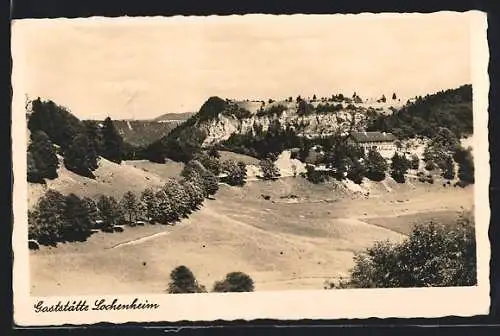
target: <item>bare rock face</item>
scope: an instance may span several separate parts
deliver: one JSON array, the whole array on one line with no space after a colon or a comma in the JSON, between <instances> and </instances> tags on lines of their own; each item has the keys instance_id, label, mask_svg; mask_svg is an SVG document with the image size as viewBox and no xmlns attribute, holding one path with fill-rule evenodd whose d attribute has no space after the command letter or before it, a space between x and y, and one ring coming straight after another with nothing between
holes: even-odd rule
<instances>
[{"instance_id":1,"label":"bare rock face","mask_svg":"<svg viewBox=\"0 0 500 336\"><path fill-rule=\"evenodd\" d=\"M282 128L289 127L293 128L300 134L306 136L315 137L323 135L330 135L339 130L346 130L350 128L353 123L360 131L366 124L366 114L361 111L345 110L329 113L314 113L307 115L298 115L295 104L288 104L286 109L278 115L259 115L256 113L252 113L251 117L239 119L234 116L230 116L221 114L215 119L208 121L201 126L208 133L203 145L211 145L226 140L233 134L255 134L255 128L262 128L262 131L267 131L271 123L276 120L279 122Z\"/></svg>"}]
</instances>

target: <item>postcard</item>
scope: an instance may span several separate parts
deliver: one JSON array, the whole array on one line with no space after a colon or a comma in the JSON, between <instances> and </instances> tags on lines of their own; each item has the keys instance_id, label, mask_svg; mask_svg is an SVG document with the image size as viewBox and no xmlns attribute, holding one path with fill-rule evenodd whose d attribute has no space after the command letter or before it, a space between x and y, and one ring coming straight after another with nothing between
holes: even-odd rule
<instances>
[{"instance_id":1,"label":"postcard","mask_svg":"<svg viewBox=\"0 0 500 336\"><path fill-rule=\"evenodd\" d=\"M484 12L463 12L302 15L245 15L14 20L12 24L13 93L12 140L14 178L13 281L15 323L20 326L80 325L102 322L157 322L274 319L279 320L357 318L471 316L489 313L489 228L488 67L487 21Z\"/></svg>"}]
</instances>

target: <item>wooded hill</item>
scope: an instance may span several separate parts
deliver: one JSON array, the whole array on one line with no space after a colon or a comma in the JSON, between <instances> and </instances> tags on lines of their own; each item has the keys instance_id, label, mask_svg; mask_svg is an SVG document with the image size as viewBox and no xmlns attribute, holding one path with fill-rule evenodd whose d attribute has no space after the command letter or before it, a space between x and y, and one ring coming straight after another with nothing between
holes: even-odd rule
<instances>
[{"instance_id":1,"label":"wooded hill","mask_svg":"<svg viewBox=\"0 0 500 336\"><path fill-rule=\"evenodd\" d=\"M122 138L117 131L109 117L102 123L94 121L81 121L67 109L56 104L52 101L42 101L38 98L32 102L28 122L28 126L30 133L30 139L27 151L28 169L28 182L43 183L44 178L53 179L57 177L57 169L59 165L58 154L64 158L63 162L67 169L80 175L93 178L93 172L97 167L97 162L100 156L117 163L122 162L125 145Z\"/></svg>"},{"instance_id":2,"label":"wooded hill","mask_svg":"<svg viewBox=\"0 0 500 336\"><path fill-rule=\"evenodd\" d=\"M472 109L472 85L464 85L458 88L442 91L423 97L416 97L413 102L409 102L398 110L394 109L391 114L378 112L374 108L350 105L344 106L319 102L316 106L298 97L296 107L290 98L281 105L275 102L267 108L252 113L234 102L216 97L211 97L204 103L199 112L177 127L164 137L147 147L144 154L147 159L156 162L163 162L165 158L187 162L195 151L200 149L209 133L213 133L211 127L218 127L217 119L224 116L231 117L236 124L243 119L264 117L268 117L269 126L264 131L261 124L254 123L251 132L238 130L231 133L227 138L213 143L216 147L261 158L269 154L296 147L302 148L304 143L308 143L308 147L324 140L319 138L315 140L303 140L303 132L299 130L304 118L311 115L337 114L346 112L361 113L364 117L354 127L369 131L378 131L394 133L399 139L412 138L418 136L432 138L440 128L448 128L458 139L473 134ZM286 122L280 121L279 115L286 111L293 116ZM325 110L325 106L333 108ZM321 119L317 118L317 122L321 123Z\"/></svg>"},{"instance_id":3,"label":"wooded hill","mask_svg":"<svg viewBox=\"0 0 500 336\"><path fill-rule=\"evenodd\" d=\"M406 106L390 115L380 115L373 118L369 124L367 131L378 131L391 132L399 138L412 138L416 136L423 136L432 138L440 127L445 127L454 133L457 138L461 138L469 135L473 133L472 85L464 85L458 88L442 91L423 97L416 97L415 101L406 105Z\"/></svg>"}]
</instances>

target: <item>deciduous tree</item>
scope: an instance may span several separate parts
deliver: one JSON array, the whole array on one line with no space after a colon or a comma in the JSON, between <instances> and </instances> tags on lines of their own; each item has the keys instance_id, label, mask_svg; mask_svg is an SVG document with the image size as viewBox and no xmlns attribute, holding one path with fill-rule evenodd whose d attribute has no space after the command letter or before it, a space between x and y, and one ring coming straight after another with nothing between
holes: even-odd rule
<instances>
[{"instance_id":1,"label":"deciduous tree","mask_svg":"<svg viewBox=\"0 0 500 336\"><path fill-rule=\"evenodd\" d=\"M388 242L380 242L355 257L355 265L351 272L351 279L348 287L361 288L421 287L437 286L441 287L450 286L471 286L476 284L476 244L472 214L464 214L455 225L448 225L433 223L420 224L416 226L406 240L398 244L392 244Z\"/></svg>"},{"instance_id":2,"label":"deciduous tree","mask_svg":"<svg viewBox=\"0 0 500 336\"><path fill-rule=\"evenodd\" d=\"M122 138L116 129L110 117L107 117L104 121L102 129L102 134L103 142L102 147L103 150L102 155L107 159L116 163L121 163L123 154L123 140Z\"/></svg>"},{"instance_id":3,"label":"deciduous tree","mask_svg":"<svg viewBox=\"0 0 500 336\"><path fill-rule=\"evenodd\" d=\"M376 151L372 149L368 153L366 163L366 175L370 180L377 181L382 181L385 177L385 173L387 169L387 163L385 159Z\"/></svg>"},{"instance_id":4,"label":"deciduous tree","mask_svg":"<svg viewBox=\"0 0 500 336\"><path fill-rule=\"evenodd\" d=\"M254 282L250 276L242 272L232 272L227 274L224 280L216 282L213 287L213 292L254 292Z\"/></svg>"},{"instance_id":5,"label":"deciduous tree","mask_svg":"<svg viewBox=\"0 0 500 336\"><path fill-rule=\"evenodd\" d=\"M132 224L133 222L136 218L138 213L139 207L136 195L132 192L128 191L124 193L120 202L120 205L123 210L124 214L127 218L129 224Z\"/></svg>"},{"instance_id":6,"label":"deciduous tree","mask_svg":"<svg viewBox=\"0 0 500 336\"><path fill-rule=\"evenodd\" d=\"M111 229L115 225L119 224L123 219L123 214L118 203L114 197L101 195L98 200L97 204L101 217L103 221L103 229Z\"/></svg>"},{"instance_id":7,"label":"deciduous tree","mask_svg":"<svg viewBox=\"0 0 500 336\"><path fill-rule=\"evenodd\" d=\"M59 163L54 146L45 132L39 130L32 133L30 137L31 142L28 146L28 178L30 182L41 182L42 178L55 179L58 175L57 170L59 166Z\"/></svg>"},{"instance_id":8,"label":"deciduous tree","mask_svg":"<svg viewBox=\"0 0 500 336\"><path fill-rule=\"evenodd\" d=\"M168 293L172 294L193 293L199 293L206 292L206 290L203 286L199 284L191 270L185 266L182 265L177 267L171 272L170 277L171 280L168 287Z\"/></svg>"},{"instance_id":9,"label":"deciduous tree","mask_svg":"<svg viewBox=\"0 0 500 336\"><path fill-rule=\"evenodd\" d=\"M259 165L262 171L263 176L263 179L268 180L274 179L280 176L280 174L279 170L276 166L272 160L267 158L268 159L264 159L259 162Z\"/></svg>"}]
</instances>

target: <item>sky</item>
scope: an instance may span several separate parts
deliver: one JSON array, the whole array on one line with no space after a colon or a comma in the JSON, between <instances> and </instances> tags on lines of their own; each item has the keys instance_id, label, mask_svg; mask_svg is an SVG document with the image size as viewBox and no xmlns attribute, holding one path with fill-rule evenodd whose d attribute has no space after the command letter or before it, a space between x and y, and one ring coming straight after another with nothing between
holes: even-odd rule
<instances>
[{"instance_id":1,"label":"sky","mask_svg":"<svg viewBox=\"0 0 500 336\"><path fill-rule=\"evenodd\" d=\"M390 97L393 92L405 99L471 83L471 21L466 13L445 12L432 14L303 15L279 16L265 15L153 18L114 18L21 20L13 24L13 39L21 50L13 56L14 62L21 66L25 92L31 98L50 99L68 108L79 118L148 119L165 113L194 112L211 96L235 99L280 99L292 96L328 96L338 93L352 95L354 91L363 98L377 98L384 94Z\"/></svg>"}]
</instances>

